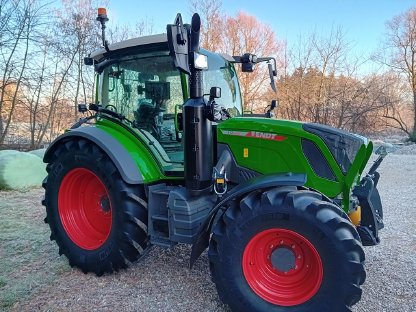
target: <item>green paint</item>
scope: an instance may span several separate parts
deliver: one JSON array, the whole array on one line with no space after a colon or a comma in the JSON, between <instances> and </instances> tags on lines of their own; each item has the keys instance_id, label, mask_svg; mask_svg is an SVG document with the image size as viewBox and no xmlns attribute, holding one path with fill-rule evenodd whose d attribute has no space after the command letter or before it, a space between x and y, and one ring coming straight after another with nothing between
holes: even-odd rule
<instances>
[{"instance_id":1,"label":"green paint","mask_svg":"<svg viewBox=\"0 0 416 312\"><path fill-rule=\"evenodd\" d=\"M350 191L355 181L359 178L360 170L365 164L372 149L372 145L361 147L359 152L349 171L345 177L327 146L318 136L303 130L301 122L254 117L236 117L223 122L218 125L218 142L228 144L232 151L236 160L239 165L256 171L263 174L274 173L284 173L288 172L299 173L307 173L307 179L306 186L317 190L329 197L333 198L341 194L343 195L343 207L347 212L349 205ZM321 151L323 155L332 169L337 181L334 181L319 177L314 172L303 153L301 143L302 138L308 139L314 142ZM284 137L284 140L280 141L258 137L245 137L227 134L227 131L231 131L271 133ZM245 156L244 149L248 149L248 157Z\"/></svg>"},{"instance_id":2,"label":"green paint","mask_svg":"<svg viewBox=\"0 0 416 312\"><path fill-rule=\"evenodd\" d=\"M346 173L345 178L345 187L343 191L343 205L344 207L348 207L349 203L349 199L351 194L351 191L354 185L359 182L360 173L360 169L362 166L363 162L366 158L367 150L365 145L362 145L359 150L348 172Z\"/></svg>"},{"instance_id":3,"label":"green paint","mask_svg":"<svg viewBox=\"0 0 416 312\"><path fill-rule=\"evenodd\" d=\"M99 100L98 102L99 96L99 77L100 77L98 73L95 73L95 82L96 86L95 91L95 99L93 101L95 104L99 104Z\"/></svg>"},{"instance_id":4,"label":"green paint","mask_svg":"<svg viewBox=\"0 0 416 312\"><path fill-rule=\"evenodd\" d=\"M163 160L154 155L157 153L151 152L149 146L144 145L145 139L139 132L134 129L130 129L142 139L140 141L128 130L114 122L100 117L97 121L96 127L101 129L111 135L124 146L135 162L143 177L145 183L149 183L169 178L162 173L161 166L164 166Z\"/></svg>"},{"instance_id":5,"label":"green paint","mask_svg":"<svg viewBox=\"0 0 416 312\"><path fill-rule=\"evenodd\" d=\"M370 141L368 145L367 146L366 155L365 159L364 159L359 172L361 174L365 168L365 167L369 160L373 151L374 145L373 147L373 142Z\"/></svg>"},{"instance_id":6,"label":"green paint","mask_svg":"<svg viewBox=\"0 0 416 312\"><path fill-rule=\"evenodd\" d=\"M183 98L184 104L189 97L188 90L188 82L186 74L185 74L181 72L180 75L181 83Z\"/></svg>"}]
</instances>

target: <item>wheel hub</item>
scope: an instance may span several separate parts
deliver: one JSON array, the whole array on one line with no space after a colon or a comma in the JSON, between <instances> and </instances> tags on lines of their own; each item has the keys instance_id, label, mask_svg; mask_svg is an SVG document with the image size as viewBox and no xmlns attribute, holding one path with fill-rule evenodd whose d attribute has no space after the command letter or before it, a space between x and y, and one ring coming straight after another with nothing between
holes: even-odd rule
<instances>
[{"instance_id":1,"label":"wheel hub","mask_svg":"<svg viewBox=\"0 0 416 312\"><path fill-rule=\"evenodd\" d=\"M105 195L100 198L100 204L101 210L105 213L106 213L110 212L111 208L110 202L108 196Z\"/></svg>"},{"instance_id":2,"label":"wheel hub","mask_svg":"<svg viewBox=\"0 0 416 312\"><path fill-rule=\"evenodd\" d=\"M257 234L249 241L244 250L242 261L243 274L250 288L261 298L273 304L283 306L293 306L301 304L307 301L317 293L321 285L323 277L323 265L319 254L310 241L298 233L287 229L274 228L262 231Z\"/></svg>"},{"instance_id":3,"label":"wheel hub","mask_svg":"<svg viewBox=\"0 0 416 312\"><path fill-rule=\"evenodd\" d=\"M286 247L278 247L271 253L270 258L273 267L277 270L281 272L286 273L293 269L295 269L296 265L296 256L294 252L290 249Z\"/></svg>"}]
</instances>

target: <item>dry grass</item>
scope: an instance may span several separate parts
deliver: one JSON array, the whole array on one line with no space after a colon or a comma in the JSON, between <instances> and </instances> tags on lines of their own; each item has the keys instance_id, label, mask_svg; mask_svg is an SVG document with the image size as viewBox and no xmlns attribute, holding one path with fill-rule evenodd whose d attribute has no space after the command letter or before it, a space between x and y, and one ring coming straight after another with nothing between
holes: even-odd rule
<instances>
[{"instance_id":1,"label":"dry grass","mask_svg":"<svg viewBox=\"0 0 416 312\"><path fill-rule=\"evenodd\" d=\"M49 231L48 227L42 225L42 220L44 213L40 205L42 189L36 189L31 191L23 192L12 191L8 192L0 192L0 303L0 309L6 309L11 307L19 301L23 301L31 297L36 290L47 285L61 273L69 270L65 259L57 257L56 248L48 239Z\"/></svg>"}]
</instances>

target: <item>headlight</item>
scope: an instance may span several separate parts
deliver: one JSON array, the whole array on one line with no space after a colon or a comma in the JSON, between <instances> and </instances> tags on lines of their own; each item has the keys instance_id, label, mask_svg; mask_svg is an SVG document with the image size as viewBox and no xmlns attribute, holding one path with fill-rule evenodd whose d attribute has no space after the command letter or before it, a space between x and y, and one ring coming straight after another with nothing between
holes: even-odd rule
<instances>
[{"instance_id":1,"label":"headlight","mask_svg":"<svg viewBox=\"0 0 416 312\"><path fill-rule=\"evenodd\" d=\"M194 53L194 66L196 69L200 69L205 70L203 69L208 69L208 57L205 55L197 53Z\"/></svg>"}]
</instances>

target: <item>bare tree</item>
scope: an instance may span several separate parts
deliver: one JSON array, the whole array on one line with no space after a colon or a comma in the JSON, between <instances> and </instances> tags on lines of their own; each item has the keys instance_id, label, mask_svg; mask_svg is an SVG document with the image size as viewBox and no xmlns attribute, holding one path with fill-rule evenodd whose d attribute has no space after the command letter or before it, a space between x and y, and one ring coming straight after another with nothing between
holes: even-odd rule
<instances>
[{"instance_id":1,"label":"bare tree","mask_svg":"<svg viewBox=\"0 0 416 312\"><path fill-rule=\"evenodd\" d=\"M7 1L1 3L0 20L4 15L8 24L1 23L2 33L0 41L0 53L1 57L4 61L0 67L1 76L0 85L0 145L4 142L13 118L14 113L21 96L21 90L27 69L31 45L36 44L37 34L37 30L43 22L44 5L35 0L22 0L18 1Z\"/></svg>"},{"instance_id":2,"label":"bare tree","mask_svg":"<svg viewBox=\"0 0 416 312\"><path fill-rule=\"evenodd\" d=\"M202 25L202 47L211 51L224 53L234 56L240 56L246 53L256 54L258 56L272 56L277 57L280 61L280 54L283 50L283 42L278 41L274 30L268 25L260 21L255 17L243 12L239 12L234 16L229 16L224 13L221 8L222 2L219 0L209 0L207 1L191 1L191 12L197 12L201 15ZM270 97L268 80L269 78L267 70L262 66L252 73L248 73L238 72L239 79L245 110L254 111L262 109L266 102Z\"/></svg>"},{"instance_id":3,"label":"bare tree","mask_svg":"<svg viewBox=\"0 0 416 312\"><path fill-rule=\"evenodd\" d=\"M224 40L228 41L224 36L224 32L226 17L222 10L222 0L212 0L204 1L190 0L191 14L196 12L200 14L202 20L201 39L201 46L208 50L213 51L222 51L224 47Z\"/></svg>"},{"instance_id":4,"label":"bare tree","mask_svg":"<svg viewBox=\"0 0 416 312\"><path fill-rule=\"evenodd\" d=\"M401 130L407 133L412 141L416 141L416 7L414 7L395 17L386 23L387 34L383 50L389 53L383 59L379 57L378 59L395 71L406 77L408 84L409 90L412 96L413 127L410 129L404 122L403 118L397 114L400 110L391 108L387 110L385 117L396 122Z\"/></svg>"},{"instance_id":5,"label":"bare tree","mask_svg":"<svg viewBox=\"0 0 416 312\"><path fill-rule=\"evenodd\" d=\"M280 54L283 50L283 42L279 42L274 31L270 26L243 12L239 12L235 17L228 17L226 22L227 26L225 36L228 39L224 46L224 52L233 55L242 55L248 52L260 56L273 56L281 60ZM270 98L269 75L263 63L257 70L251 73L247 73L239 72L240 85L246 109L253 111L258 111L263 109L267 101Z\"/></svg>"},{"instance_id":6,"label":"bare tree","mask_svg":"<svg viewBox=\"0 0 416 312\"><path fill-rule=\"evenodd\" d=\"M79 0L75 1L63 0L63 9L58 12L57 31L54 37L59 40L58 43L64 47L63 53L71 59L74 53L75 55L72 66L69 68L68 79L72 78L74 87L71 91L73 91L73 119L76 120L78 114L77 107L80 100L86 104L88 95L92 93L87 90L92 87L93 81L86 81L84 76L84 66L83 59L97 44L96 35L98 26L95 21L96 11L97 4L95 0Z\"/></svg>"},{"instance_id":7,"label":"bare tree","mask_svg":"<svg viewBox=\"0 0 416 312\"><path fill-rule=\"evenodd\" d=\"M360 74L360 68L368 59L351 54L350 44L345 40L345 33L339 28L334 28L327 36L318 36L315 32L308 36L301 36L285 54L288 64L278 82L280 106L279 113L285 118L316 122L363 133L373 132L380 128L380 111L384 105L381 100L385 81L381 79L376 75L370 75L364 76Z\"/></svg>"}]
</instances>

